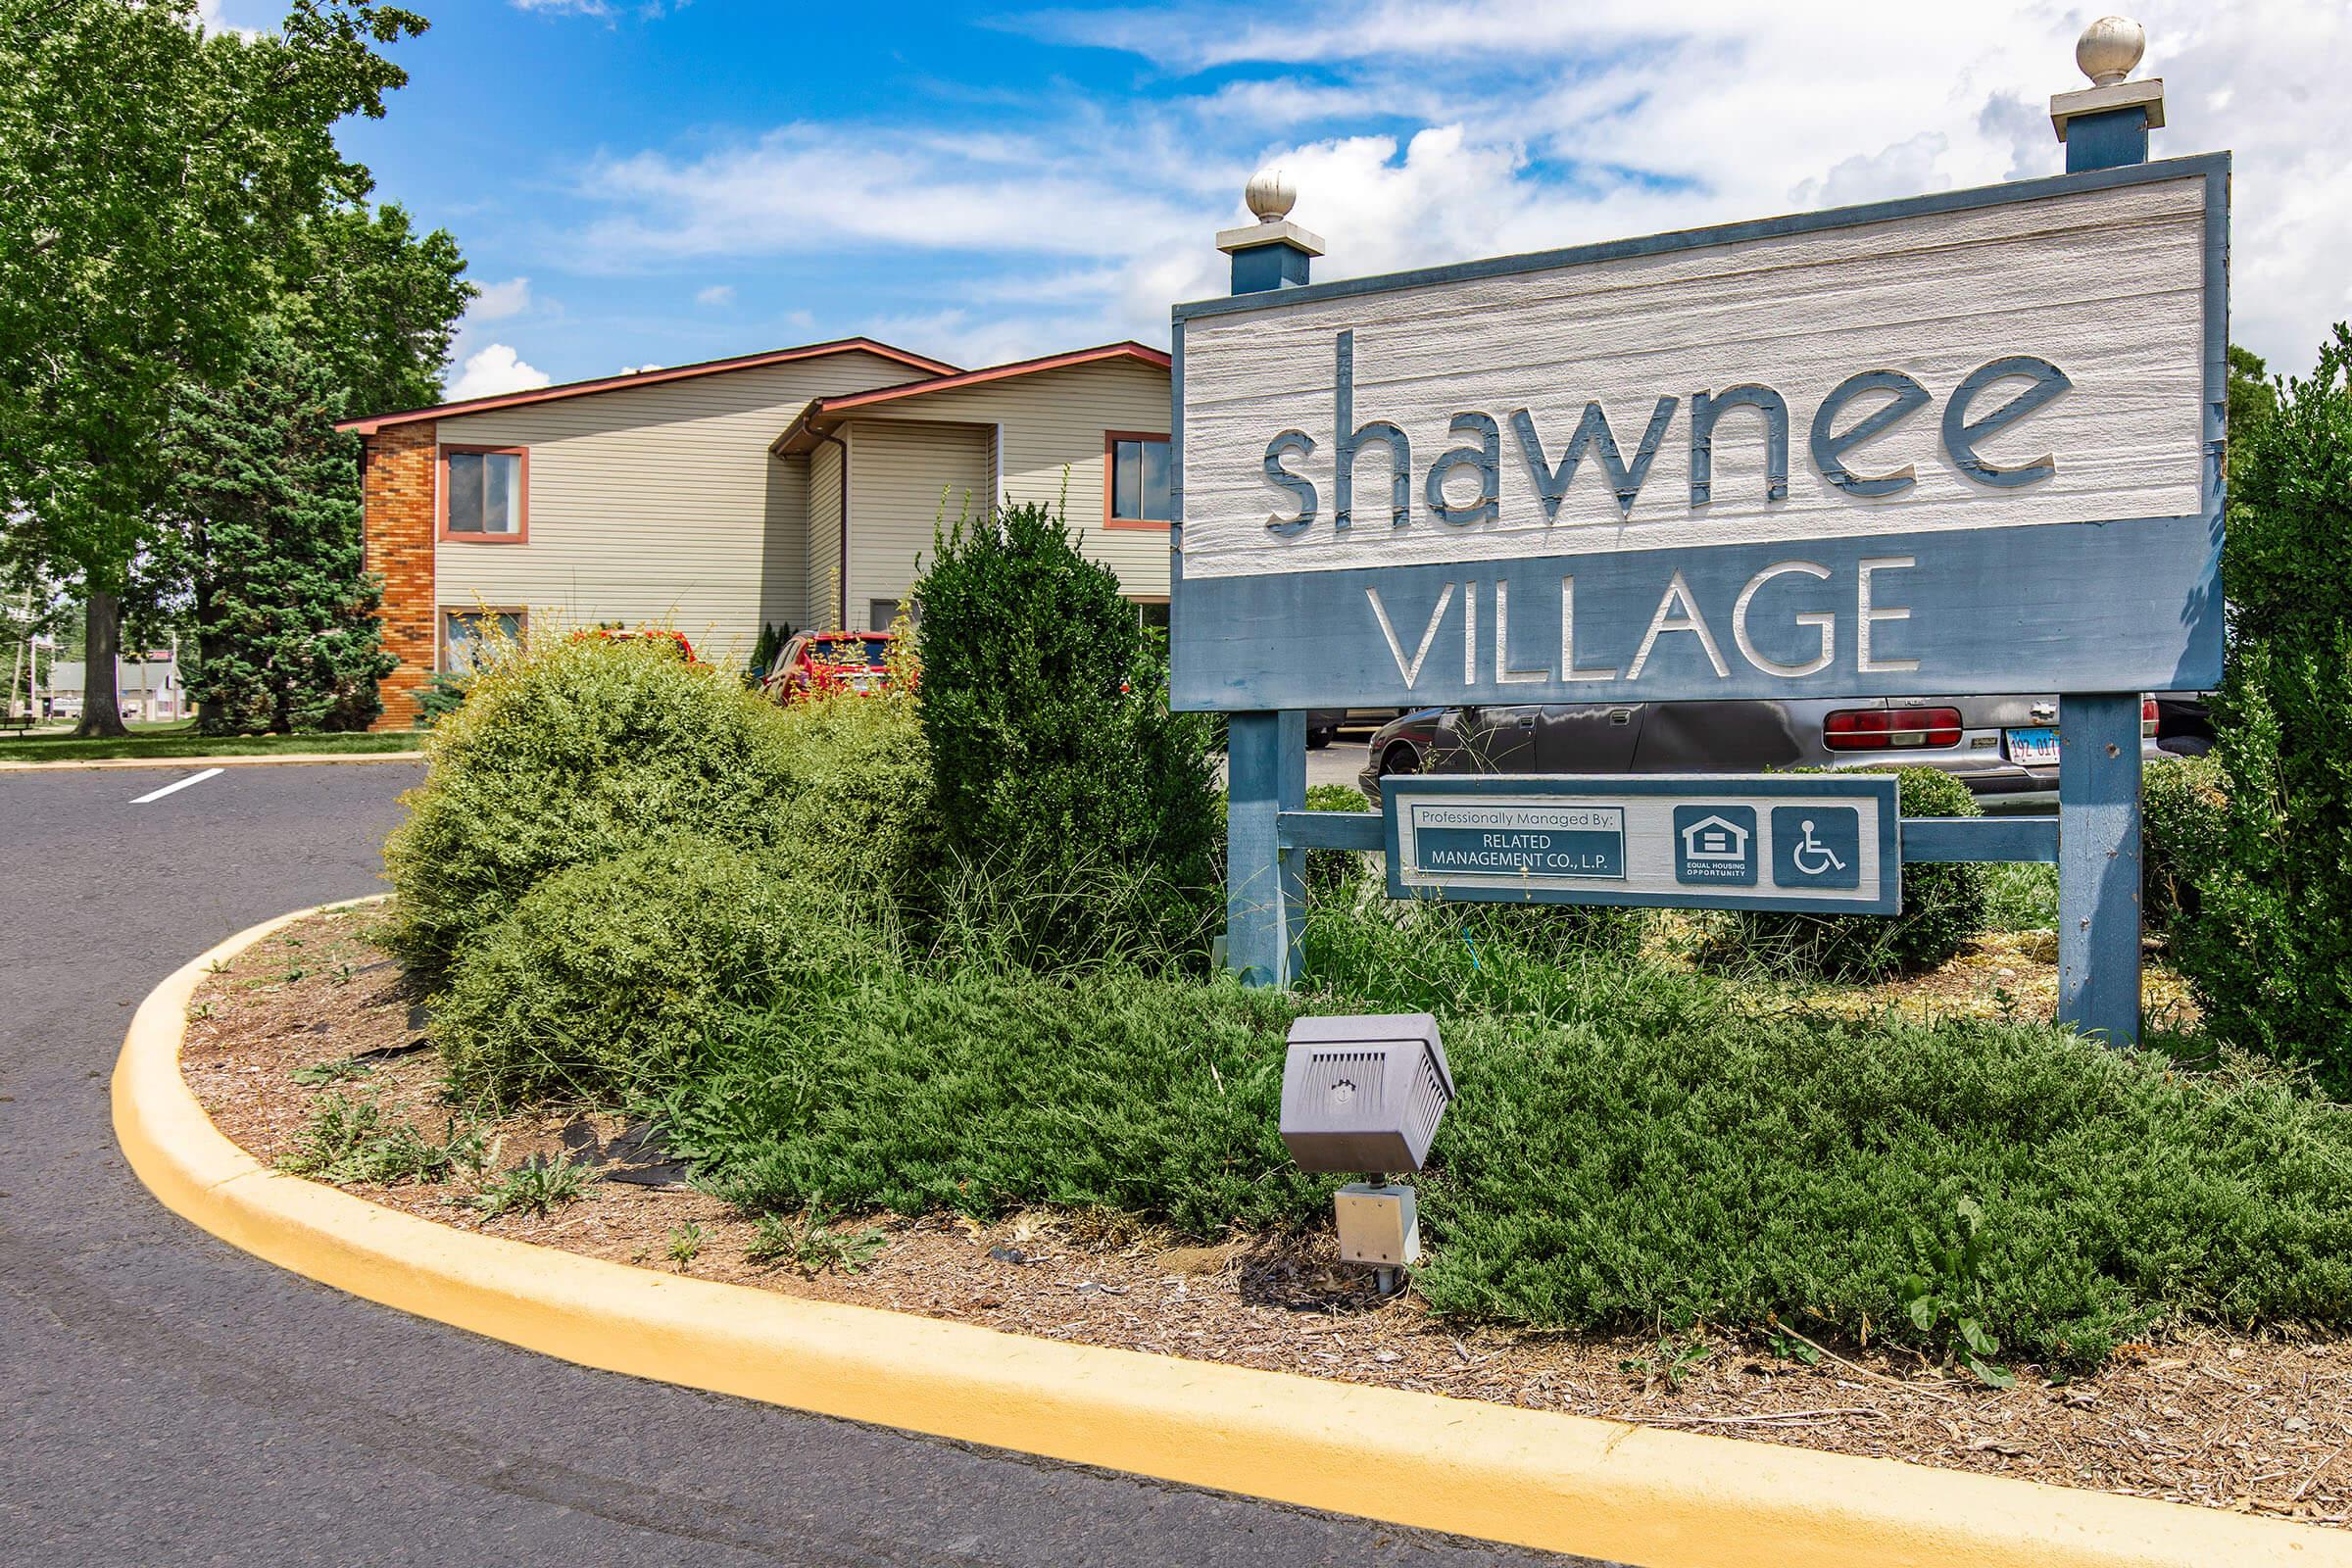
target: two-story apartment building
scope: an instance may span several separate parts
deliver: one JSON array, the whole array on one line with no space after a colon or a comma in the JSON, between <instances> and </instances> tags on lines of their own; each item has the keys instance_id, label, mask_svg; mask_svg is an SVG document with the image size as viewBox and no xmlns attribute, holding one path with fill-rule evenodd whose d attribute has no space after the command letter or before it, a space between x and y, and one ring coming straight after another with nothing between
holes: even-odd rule
<instances>
[{"instance_id":1,"label":"two-story apartment building","mask_svg":"<svg viewBox=\"0 0 2352 1568\"><path fill-rule=\"evenodd\" d=\"M518 630L537 617L563 625L666 623L714 661L745 657L764 624L820 629L885 627L915 578L939 518L1030 500L1061 505L1086 553L1111 566L1143 614L1164 616L1169 581L1169 356L1129 341L968 371L862 337L382 415L346 423L365 437L366 564L383 577L385 645L401 662L383 686L383 727L407 727L434 672L465 668L467 645L485 619Z\"/></svg>"}]
</instances>

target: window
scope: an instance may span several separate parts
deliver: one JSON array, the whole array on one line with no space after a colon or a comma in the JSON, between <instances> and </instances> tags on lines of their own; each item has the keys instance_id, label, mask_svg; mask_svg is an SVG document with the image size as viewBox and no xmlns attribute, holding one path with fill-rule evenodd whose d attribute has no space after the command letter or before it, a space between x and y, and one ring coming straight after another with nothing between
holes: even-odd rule
<instances>
[{"instance_id":1,"label":"window","mask_svg":"<svg viewBox=\"0 0 2352 1568\"><path fill-rule=\"evenodd\" d=\"M527 616L521 610L478 610L443 612L443 672L460 676L472 674L486 651L484 644L517 643L523 634Z\"/></svg>"},{"instance_id":2,"label":"window","mask_svg":"<svg viewBox=\"0 0 2352 1568\"><path fill-rule=\"evenodd\" d=\"M520 542L526 534L527 453L521 449L444 448L440 495L443 537L484 541Z\"/></svg>"},{"instance_id":3,"label":"window","mask_svg":"<svg viewBox=\"0 0 2352 1568\"><path fill-rule=\"evenodd\" d=\"M1170 442L1164 433L1106 431L1106 525L1163 527L1173 520Z\"/></svg>"},{"instance_id":4,"label":"window","mask_svg":"<svg viewBox=\"0 0 2352 1568\"><path fill-rule=\"evenodd\" d=\"M1146 628L1167 632L1170 624L1170 606L1167 600L1135 600L1135 604L1140 624Z\"/></svg>"},{"instance_id":5,"label":"window","mask_svg":"<svg viewBox=\"0 0 2352 1568\"><path fill-rule=\"evenodd\" d=\"M878 632L890 631L895 622L902 601L895 599L876 598L869 600L869 629ZM921 607L919 601L908 601L906 605L910 626L919 626L921 618Z\"/></svg>"}]
</instances>

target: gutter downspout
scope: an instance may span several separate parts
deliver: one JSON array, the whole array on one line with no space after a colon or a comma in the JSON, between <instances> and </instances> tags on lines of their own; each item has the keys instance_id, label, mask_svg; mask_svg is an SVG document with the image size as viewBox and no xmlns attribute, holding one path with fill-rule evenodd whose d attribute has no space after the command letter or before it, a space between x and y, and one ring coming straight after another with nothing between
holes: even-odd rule
<instances>
[{"instance_id":1,"label":"gutter downspout","mask_svg":"<svg viewBox=\"0 0 2352 1568\"><path fill-rule=\"evenodd\" d=\"M836 630L848 630L848 573L850 541L850 449L846 440L837 434L819 433L818 440L836 445L841 451L839 493L839 548L836 576Z\"/></svg>"}]
</instances>

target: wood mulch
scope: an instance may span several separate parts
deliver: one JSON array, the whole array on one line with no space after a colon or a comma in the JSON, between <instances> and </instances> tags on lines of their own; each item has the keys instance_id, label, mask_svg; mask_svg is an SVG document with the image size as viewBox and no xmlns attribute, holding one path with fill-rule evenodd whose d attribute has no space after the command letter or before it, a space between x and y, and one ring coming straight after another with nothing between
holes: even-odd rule
<instances>
[{"instance_id":1,"label":"wood mulch","mask_svg":"<svg viewBox=\"0 0 2352 1568\"><path fill-rule=\"evenodd\" d=\"M751 1260L758 1227L688 1186L662 1183L661 1155L613 1116L564 1111L480 1124L495 1168L561 1152L596 1164L604 1177L552 1214L484 1216L466 1204L480 1178L348 1189L368 1200L438 1221L613 1260L808 1297L902 1310L1023 1334L1950 1468L2337 1525L2352 1519L2352 1340L2281 1332L2239 1335L2203 1328L2125 1349L2099 1374L2057 1384L2023 1366L2015 1389L1999 1392L1901 1353L1824 1341L1819 1348L1720 1330L1662 1345L1657 1336L1531 1335L1440 1322L1409 1294L1382 1299L1362 1273L1339 1265L1328 1234L1249 1236L1202 1248L1104 1216L1031 1212L988 1226L957 1218L842 1220L829 1233L845 1247L872 1236L873 1250L854 1273ZM367 934L377 916L366 910L316 916L247 950L199 988L182 1055L184 1076L222 1133L268 1163L289 1153L322 1094L373 1101L434 1139L452 1126L433 1051L421 1044L422 1001ZM322 1086L295 1083L297 1069L358 1057L365 1075ZM2010 951L1996 968L2036 961Z\"/></svg>"}]
</instances>

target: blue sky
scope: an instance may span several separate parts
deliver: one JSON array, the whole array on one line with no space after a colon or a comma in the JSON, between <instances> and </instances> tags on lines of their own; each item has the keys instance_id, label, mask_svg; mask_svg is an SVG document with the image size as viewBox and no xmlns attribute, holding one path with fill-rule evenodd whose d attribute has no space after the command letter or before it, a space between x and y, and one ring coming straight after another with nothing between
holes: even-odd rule
<instances>
[{"instance_id":1,"label":"blue sky","mask_svg":"<svg viewBox=\"0 0 2352 1568\"><path fill-rule=\"evenodd\" d=\"M1240 186L1260 162L1282 163L1302 191L1295 218L1332 241L1318 275L1336 276L1997 180L2059 168L2045 97L2078 86L2072 39L2096 9L2019 0L1730 5L1705 0L1362 0L1283 8L1213 3L1162 8L802 7L752 0L408 0L434 27L397 52L412 77L383 122L351 123L343 141L422 222L455 231L483 289L451 367L452 392L494 391L862 332L969 366L1128 336L1164 343L1168 304L1221 288L1213 229L1241 220ZM2306 368L2326 323L2352 314L2352 175L2334 152L2352 138L2352 31L2335 0L2166 0L2138 8L2170 98L2158 154L2236 149L2233 335L2290 368ZM207 13L229 25L270 25L270 0L206 0Z\"/></svg>"}]
</instances>

